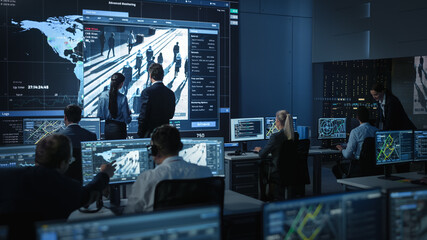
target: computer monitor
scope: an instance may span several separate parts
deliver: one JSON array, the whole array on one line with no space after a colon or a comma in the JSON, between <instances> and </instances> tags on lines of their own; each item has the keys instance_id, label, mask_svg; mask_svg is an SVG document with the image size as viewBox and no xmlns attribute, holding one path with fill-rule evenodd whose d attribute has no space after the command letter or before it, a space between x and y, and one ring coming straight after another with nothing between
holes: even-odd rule
<instances>
[{"instance_id":1,"label":"computer monitor","mask_svg":"<svg viewBox=\"0 0 427 240\"><path fill-rule=\"evenodd\" d=\"M35 153L36 145L26 145L24 146L16 146L0 147L0 168L9 168L22 167L35 166Z\"/></svg>"},{"instance_id":2,"label":"computer monitor","mask_svg":"<svg viewBox=\"0 0 427 240\"><path fill-rule=\"evenodd\" d=\"M384 198L382 197L380 189L370 189L372 190L349 192L345 193L284 201L265 204L263 208L263 239L385 239L385 209Z\"/></svg>"},{"instance_id":3,"label":"computer monitor","mask_svg":"<svg viewBox=\"0 0 427 240\"><path fill-rule=\"evenodd\" d=\"M265 117L264 121L265 125L265 139L270 139L270 136L273 134L278 132L279 131L275 124L276 120L276 117ZM293 126L295 132L297 128L297 116L293 116Z\"/></svg>"},{"instance_id":4,"label":"computer monitor","mask_svg":"<svg viewBox=\"0 0 427 240\"><path fill-rule=\"evenodd\" d=\"M427 161L427 130L414 130L414 161Z\"/></svg>"},{"instance_id":5,"label":"computer monitor","mask_svg":"<svg viewBox=\"0 0 427 240\"><path fill-rule=\"evenodd\" d=\"M404 189L396 190L396 189L389 191L388 197L389 195L388 211L389 215L388 228L389 240L406 239L427 239L427 189L425 188Z\"/></svg>"},{"instance_id":6,"label":"computer monitor","mask_svg":"<svg viewBox=\"0 0 427 240\"><path fill-rule=\"evenodd\" d=\"M221 214L218 206L210 206L206 207L164 211L133 215L116 216L111 218L94 219L75 222L37 223L36 228L38 239L42 240L61 239L160 239L191 240L217 240L221 239L221 224L220 220Z\"/></svg>"},{"instance_id":7,"label":"computer monitor","mask_svg":"<svg viewBox=\"0 0 427 240\"><path fill-rule=\"evenodd\" d=\"M412 130L402 130L398 131L377 131L375 136L376 160L376 165L381 165L408 162L413 160L413 134Z\"/></svg>"},{"instance_id":8,"label":"computer monitor","mask_svg":"<svg viewBox=\"0 0 427 240\"><path fill-rule=\"evenodd\" d=\"M211 170L214 176L224 176L224 139L221 137L208 137L206 138L182 138L181 140L183 144L183 149L179 152L179 156L183 157L184 160L198 165L204 166L208 166Z\"/></svg>"},{"instance_id":9,"label":"computer monitor","mask_svg":"<svg viewBox=\"0 0 427 240\"><path fill-rule=\"evenodd\" d=\"M100 129L100 118L82 118L79 124L81 127L91 132L96 134L98 140L102 139L101 138Z\"/></svg>"},{"instance_id":10,"label":"computer monitor","mask_svg":"<svg viewBox=\"0 0 427 240\"><path fill-rule=\"evenodd\" d=\"M231 124L230 128L231 132L230 139L231 137L231 141L241 141L260 140L264 140L264 118L262 117L257 117L253 118L239 118L231 119Z\"/></svg>"},{"instance_id":11,"label":"computer monitor","mask_svg":"<svg viewBox=\"0 0 427 240\"><path fill-rule=\"evenodd\" d=\"M150 144L150 139L146 138L146 139L111 140L83 142L81 143L82 151L82 167L83 183L84 185L90 182L99 171L100 166L115 161L116 170L114 176L110 180L110 184L117 184L121 183L134 182L141 172L153 168L153 162L149 159L147 148Z\"/></svg>"},{"instance_id":12,"label":"computer monitor","mask_svg":"<svg viewBox=\"0 0 427 240\"><path fill-rule=\"evenodd\" d=\"M23 144L37 144L40 140L46 136L48 136L58 132L66 128L64 121L64 118L23 118ZM79 124L84 128L96 134L98 139L100 139L100 122L99 118L82 118Z\"/></svg>"},{"instance_id":13,"label":"computer monitor","mask_svg":"<svg viewBox=\"0 0 427 240\"><path fill-rule=\"evenodd\" d=\"M319 140L330 139L345 139L346 137L346 118L319 118L318 123L318 138Z\"/></svg>"}]
</instances>

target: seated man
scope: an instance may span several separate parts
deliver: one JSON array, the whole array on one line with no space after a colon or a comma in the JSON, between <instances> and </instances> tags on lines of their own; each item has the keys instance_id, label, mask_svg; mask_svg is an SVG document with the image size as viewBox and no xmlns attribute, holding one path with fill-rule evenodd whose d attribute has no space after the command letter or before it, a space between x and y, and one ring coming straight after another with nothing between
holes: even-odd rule
<instances>
[{"instance_id":1,"label":"seated man","mask_svg":"<svg viewBox=\"0 0 427 240\"><path fill-rule=\"evenodd\" d=\"M20 168L14 169L0 169L0 224L9 224L12 235L17 234L30 234L24 232L36 221L41 221L57 219L64 219L68 217L70 213L79 208L90 203L90 199L93 192L101 191L108 185L110 177L113 176L115 169L111 164L100 166L100 172L95 177L92 182L83 187L76 181L63 175L67 169L72 158L72 151L70 139L64 135L54 134L44 138L37 144L35 158L35 167Z\"/></svg>"},{"instance_id":2,"label":"seated man","mask_svg":"<svg viewBox=\"0 0 427 240\"><path fill-rule=\"evenodd\" d=\"M378 129L369 124L369 112L367 108L363 106L360 106L357 111L357 118L360 124L359 126L353 129L350 133L349 140L345 149L341 145L337 145L337 149L342 152L343 157L346 159L354 159L358 160L360 156L361 149L365 138L370 137L375 137L375 133ZM360 167L357 161L353 161L352 168L352 173L360 172ZM340 169L339 171L338 166L334 166L333 170L334 174L337 178L341 178ZM343 172L348 173L349 168L349 164L341 164L342 170Z\"/></svg>"},{"instance_id":3,"label":"seated man","mask_svg":"<svg viewBox=\"0 0 427 240\"><path fill-rule=\"evenodd\" d=\"M58 133L65 135L71 139L73 150L73 157L77 160L73 162L69 167L65 175L70 177L82 183L82 170L81 151L80 153L81 145L81 141L97 141L97 135L83 128L78 124L81 119L82 111L80 107L74 104L69 104L64 110L64 121L66 128Z\"/></svg>"},{"instance_id":4,"label":"seated man","mask_svg":"<svg viewBox=\"0 0 427 240\"><path fill-rule=\"evenodd\" d=\"M124 211L126 213L144 212L153 210L155 188L160 181L168 179L183 179L206 178L212 176L211 171L208 167L200 166L184 161L183 158L178 156L179 151L183 148L179 132L175 127L167 125L162 125L154 130L151 139L151 149L154 160L157 165L155 169L145 171L139 175L135 183L133 184L131 193L128 199L128 203Z\"/></svg>"}]
</instances>

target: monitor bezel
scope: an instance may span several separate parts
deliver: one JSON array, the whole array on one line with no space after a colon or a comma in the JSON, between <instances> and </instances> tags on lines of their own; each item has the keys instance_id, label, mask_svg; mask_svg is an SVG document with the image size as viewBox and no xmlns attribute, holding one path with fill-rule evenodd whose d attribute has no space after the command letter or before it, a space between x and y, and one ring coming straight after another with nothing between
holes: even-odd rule
<instances>
[{"instance_id":1,"label":"monitor bezel","mask_svg":"<svg viewBox=\"0 0 427 240\"><path fill-rule=\"evenodd\" d=\"M317 139L320 140L327 140L342 139L346 139L347 137L347 119L346 117L342 117L330 118L323 117L318 119L317 129L318 137ZM323 120L324 119L340 119L344 120L345 128L345 137L341 138L342 137L321 137L320 126L321 120Z\"/></svg>"},{"instance_id":2,"label":"monitor bezel","mask_svg":"<svg viewBox=\"0 0 427 240\"><path fill-rule=\"evenodd\" d=\"M414 134L413 130L383 130L379 131L376 131L375 134L375 162L376 166L385 166L393 164L406 163L415 161L414 160ZM412 158L407 160L401 160L397 161L380 163L378 162L377 149L378 146L377 137L378 134L385 133L383 132L388 132L397 133L404 132L411 133L412 135L412 142L411 146L412 154Z\"/></svg>"},{"instance_id":3,"label":"monitor bezel","mask_svg":"<svg viewBox=\"0 0 427 240\"><path fill-rule=\"evenodd\" d=\"M425 162L427 161L427 157L423 158L417 158L415 152L416 147L415 142L415 132L419 131L422 132L426 132L427 134L427 129L416 129L418 130L413 130L413 161L416 162Z\"/></svg>"},{"instance_id":4,"label":"monitor bezel","mask_svg":"<svg viewBox=\"0 0 427 240\"><path fill-rule=\"evenodd\" d=\"M230 121L230 141L233 142L240 142L253 141L257 141L264 140L265 136L265 129L264 117L249 117L245 118L231 118ZM236 121L240 121L242 120L260 120L261 122L261 132L262 132L259 137L248 138L244 139L236 139L234 136L234 124L232 124Z\"/></svg>"}]
</instances>

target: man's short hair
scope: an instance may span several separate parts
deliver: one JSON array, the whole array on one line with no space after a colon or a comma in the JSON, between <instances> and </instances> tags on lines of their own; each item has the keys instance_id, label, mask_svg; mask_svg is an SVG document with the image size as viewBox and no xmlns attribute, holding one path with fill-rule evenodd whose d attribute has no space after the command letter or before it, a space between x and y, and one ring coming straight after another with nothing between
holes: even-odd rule
<instances>
[{"instance_id":1,"label":"man's short hair","mask_svg":"<svg viewBox=\"0 0 427 240\"><path fill-rule=\"evenodd\" d=\"M79 106L74 104L69 104L64 110L64 114L69 122L76 123L80 122L81 118L82 110Z\"/></svg>"},{"instance_id":2,"label":"man's short hair","mask_svg":"<svg viewBox=\"0 0 427 240\"><path fill-rule=\"evenodd\" d=\"M164 71L161 64L156 63L152 63L149 67L149 69L148 70L151 77L152 78L157 81L162 81L164 76Z\"/></svg>"},{"instance_id":3,"label":"man's short hair","mask_svg":"<svg viewBox=\"0 0 427 240\"><path fill-rule=\"evenodd\" d=\"M43 139L38 142L36 147L35 162L42 166L49 168L55 169L60 167L61 163L64 161L69 161L71 158L71 142L67 136L60 134L54 134L43 138Z\"/></svg>"},{"instance_id":4,"label":"man's short hair","mask_svg":"<svg viewBox=\"0 0 427 240\"><path fill-rule=\"evenodd\" d=\"M164 155L173 155L178 154L181 149L182 151L183 144L182 144L179 131L175 127L168 125L165 124L155 129L152 134L151 139L154 145L157 147L158 151Z\"/></svg>"},{"instance_id":5,"label":"man's short hair","mask_svg":"<svg viewBox=\"0 0 427 240\"><path fill-rule=\"evenodd\" d=\"M362 106L360 106L359 108L358 106L357 112L357 116L358 120L362 122L362 123L369 122L369 111L366 107Z\"/></svg>"},{"instance_id":6,"label":"man's short hair","mask_svg":"<svg viewBox=\"0 0 427 240\"><path fill-rule=\"evenodd\" d=\"M384 85L382 84L384 83L377 82L376 83L372 85L371 90L373 90L377 92L383 92L385 89Z\"/></svg>"}]
</instances>

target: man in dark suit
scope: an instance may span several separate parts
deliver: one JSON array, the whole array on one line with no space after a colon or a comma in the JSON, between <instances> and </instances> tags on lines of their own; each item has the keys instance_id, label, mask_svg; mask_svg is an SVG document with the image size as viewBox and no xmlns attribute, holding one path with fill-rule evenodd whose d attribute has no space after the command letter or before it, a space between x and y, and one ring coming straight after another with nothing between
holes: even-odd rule
<instances>
[{"instance_id":1,"label":"man in dark suit","mask_svg":"<svg viewBox=\"0 0 427 240\"><path fill-rule=\"evenodd\" d=\"M146 138L150 137L151 132L157 127L165 124L169 124L169 120L174 116L175 110L175 97L174 92L165 86L162 81L163 79L164 73L163 69L161 65L157 63L152 63L148 70L150 78L152 85L142 91L141 96L141 107L140 114L138 120L138 136L142 138Z\"/></svg>"},{"instance_id":2,"label":"man in dark suit","mask_svg":"<svg viewBox=\"0 0 427 240\"><path fill-rule=\"evenodd\" d=\"M64 121L66 128L58 133L65 135L70 138L73 148L73 156L76 160L69 166L68 171L64 174L82 183L82 172L81 149L81 141L97 141L97 135L81 127L78 123L80 122L81 118L82 111L80 107L74 104L72 104L67 106L64 110Z\"/></svg>"},{"instance_id":3,"label":"man in dark suit","mask_svg":"<svg viewBox=\"0 0 427 240\"><path fill-rule=\"evenodd\" d=\"M378 110L377 108L379 118L378 118L375 126L381 130L405 130L416 129L415 125L411 121L408 117L399 99L395 96L389 91L385 89L383 83L376 83L371 88L370 92L373 97L379 103Z\"/></svg>"},{"instance_id":4,"label":"man in dark suit","mask_svg":"<svg viewBox=\"0 0 427 240\"><path fill-rule=\"evenodd\" d=\"M372 87L370 91L372 96L378 103L378 117L376 123L376 127L381 130L407 130L416 129L415 125L411 121L408 117L399 99L386 89L382 83L375 83ZM411 169L409 163L395 165L397 172L407 172Z\"/></svg>"}]
</instances>

